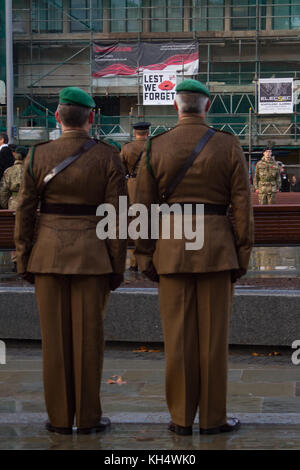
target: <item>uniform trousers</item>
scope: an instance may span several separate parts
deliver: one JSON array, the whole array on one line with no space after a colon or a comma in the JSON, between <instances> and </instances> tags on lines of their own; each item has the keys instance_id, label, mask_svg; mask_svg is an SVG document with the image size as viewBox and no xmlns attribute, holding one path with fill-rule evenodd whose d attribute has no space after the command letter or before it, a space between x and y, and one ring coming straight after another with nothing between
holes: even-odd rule
<instances>
[{"instance_id":1,"label":"uniform trousers","mask_svg":"<svg viewBox=\"0 0 300 470\"><path fill-rule=\"evenodd\" d=\"M260 205L271 204L275 204L276 200L276 193L265 193L259 192L258 195L258 200Z\"/></svg>"},{"instance_id":2,"label":"uniform trousers","mask_svg":"<svg viewBox=\"0 0 300 470\"><path fill-rule=\"evenodd\" d=\"M229 322L232 304L233 286L231 282L230 271L223 272L191 274L177 274L161 275L159 285L160 309L164 334L166 365L166 398L172 421L181 426L192 426L198 407L200 427L209 429L226 423L227 370Z\"/></svg>"},{"instance_id":3,"label":"uniform trousers","mask_svg":"<svg viewBox=\"0 0 300 470\"><path fill-rule=\"evenodd\" d=\"M92 427L101 420L100 386L103 362L104 344L104 313L109 294L108 275L77 275L35 274L35 291L39 311L42 337L43 367L43 376L46 407L51 424L57 427L72 427L76 415L76 424L78 428Z\"/></svg>"}]
</instances>

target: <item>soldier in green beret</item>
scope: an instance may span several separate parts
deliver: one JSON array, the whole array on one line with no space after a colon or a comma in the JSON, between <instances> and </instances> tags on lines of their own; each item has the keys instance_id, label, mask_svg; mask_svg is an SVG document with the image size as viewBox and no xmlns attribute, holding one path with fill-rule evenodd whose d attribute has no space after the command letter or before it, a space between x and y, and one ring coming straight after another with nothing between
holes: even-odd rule
<instances>
[{"instance_id":1,"label":"soldier in green beret","mask_svg":"<svg viewBox=\"0 0 300 470\"><path fill-rule=\"evenodd\" d=\"M93 109L95 102L86 92L76 87L69 87L62 90L59 96L59 104L55 115L62 128L62 136L56 140L36 145L31 150L25 162L16 218L15 236L18 271L25 279L35 282L35 293L39 310L42 337L44 393L49 420L46 424L47 431L71 435L75 417L78 434L104 431L110 425L109 418L103 418L99 393L102 371L104 344L104 313L110 290L116 289L122 283L126 257L126 240L102 240L97 237L96 229L99 219L96 215L97 207L102 204L113 205L118 215L120 196L127 195L125 173L116 147L90 138L89 133L94 117ZM41 199L39 228L36 240L34 231L36 219L36 210Z\"/></svg>"},{"instance_id":2,"label":"soldier in green beret","mask_svg":"<svg viewBox=\"0 0 300 470\"><path fill-rule=\"evenodd\" d=\"M195 80L185 80L176 87L175 107L178 111L178 123L174 128L149 140L145 154L142 158L137 176L135 202L143 204L150 210L152 204L163 203L189 209L192 213L192 221L195 228L198 204L204 208L204 245L199 248L186 248L188 239L185 234L180 238L174 233L167 239L162 228L158 240L150 238L153 227L150 220L149 239L136 239L136 255L139 267L152 281L159 281L159 299L165 343L166 369L166 398L171 417L168 430L180 435L192 435L194 419L199 409L200 434L212 434L237 430L240 424L237 418L227 418L226 406L228 337L233 291L232 284L247 271L253 240L253 221L250 192L246 162L240 143L232 134L210 128L205 120L210 104L209 98L210 94L205 85ZM231 204L235 230L227 213ZM171 213L169 222L171 227L175 224L175 215Z\"/></svg>"}]
</instances>

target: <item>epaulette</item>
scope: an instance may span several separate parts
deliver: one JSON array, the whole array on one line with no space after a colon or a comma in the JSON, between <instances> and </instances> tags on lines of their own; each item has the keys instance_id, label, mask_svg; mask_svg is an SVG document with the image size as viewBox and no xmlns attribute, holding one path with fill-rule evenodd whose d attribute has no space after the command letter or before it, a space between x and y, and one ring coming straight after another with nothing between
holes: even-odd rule
<instances>
[{"instance_id":1,"label":"epaulette","mask_svg":"<svg viewBox=\"0 0 300 470\"><path fill-rule=\"evenodd\" d=\"M217 132L219 132L223 133L233 136L235 135L231 132L227 131L226 131L219 129L218 129L211 127Z\"/></svg>"},{"instance_id":2,"label":"epaulette","mask_svg":"<svg viewBox=\"0 0 300 470\"><path fill-rule=\"evenodd\" d=\"M148 139L146 149L146 164L148 171L153 178L155 178L150 162L150 155L149 155L151 147L152 140L156 139L155 138L160 136L168 132L174 128L172 128L155 135Z\"/></svg>"},{"instance_id":3,"label":"epaulette","mask_svg":"<svg viewBox=\"0 0 300 470\"><path fill-rule=\"evenodd\" d=\"M118 143L112 140L110 141L105 140L100 138L101 139L93 139L108 146L111 148L112 147L113 149L117 148L119 152L121 149L121 145Z\"/></svg>"},{"instance_id":4,"label":"epaulette","mask_svg":"<svg viewBox=\"0 0 300 470\"><path fill-rule=\"evenodd\" d=\"M29 159L29 172L33 179L34 179L33 170L34 155L35 151L38 146L46 144L50 142L51 141L44 141L46 142L41 142L32 146L30 150Z\"/></svg>"}]
</instances>

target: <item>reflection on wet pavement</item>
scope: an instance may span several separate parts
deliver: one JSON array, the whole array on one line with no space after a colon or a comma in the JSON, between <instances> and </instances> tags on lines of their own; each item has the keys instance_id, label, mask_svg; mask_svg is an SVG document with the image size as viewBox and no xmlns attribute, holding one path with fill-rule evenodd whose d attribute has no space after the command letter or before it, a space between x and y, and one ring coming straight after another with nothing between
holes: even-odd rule
<instances>
[{"instance_id":1,"label":"reflection on wet pavement","mask_svg":"<svg viewBox=\"0 0 300 470\"><path fill-rule=\"evenodd\" d=\"M281 247L271 246L265 247L261 246L257 246L253 248L250 260L248 274L244 277L300 277L300 246ZM28 284L18 277L16 273L13 273L13 265L10 258L10 252L1 251L0 254L0 282L7 284L21 286L28 286ZM130 258L128 249L125 277L125 281L146 280L141 272L131 271L129 269Z\"/></svg>"},{"instance_id":2,"label":"reflection on wet pavement","mask_svg":"<svg viewBox=\"0 0 300 470\"><path fill-rule=\"evenodd\" d=\"M172 434L166 429L166 425L154 424L147 425L141 424L116 424L111 426L111 429L103 434L82 435L78 436L75 432L71 437L48 433L42 425L0 425L0 450L18 450L22 449L47 450L155 450L240 450L251 450L258 449L271 450L300 449L300 426L292 425L281 426L277 425L249 425L242 427L238 432L208 436L200 435L195 425L193 436L180 436Z\"/></svg>"},{"instance_id":3,"label":"reflection on wet pavement","mask_svg":"<svg viewBox=\"0 0 300 470\"><path fill-rule=\"evenodd\" d=\"M7 344L7 364L0 366L0 450L9 449L23 449L148 450L253 449L300 449L300 369L291 363L291 350L287 348L277 348L278 356L268 355L274 350L270 347L250 348L231 347L229 354L228 393L228 416L238 416L242 422L241 430L234 433L206 436L200 435L196 418L193 436L177 436L167 430L169 415L165 399L164 381L165 365L163 345L155 345L158 352L152 353L137 352L139 345L132 343L108 343L106 347L101 388L101 399L104 416L110 417L112 424L110 430L104 433L78 436L75 431L72 436L63 436L47 432L44 425L47 418L44 400L42 378L42 360L41 343L37 341L17 341L9 340ZM123 384L109 384L108 379L117 374L123 378ZM253 357L253 351L257 351L258 355Z\"/></svg>"}]
</instances>

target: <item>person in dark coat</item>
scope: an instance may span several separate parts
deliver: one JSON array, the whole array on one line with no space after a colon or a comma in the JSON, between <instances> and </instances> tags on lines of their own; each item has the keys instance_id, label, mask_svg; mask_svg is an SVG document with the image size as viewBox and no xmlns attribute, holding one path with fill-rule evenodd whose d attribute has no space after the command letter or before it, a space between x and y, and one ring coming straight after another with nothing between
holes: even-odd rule
<instances>
[{"instance_id":1,"label":"person in dark coat","mask_svg":"<svg viewBox=\"0 0 300 470\"><path fill-rule=\"evenodd\" d=\"M2 177L5 170L9 167L14 165L14 158L11 150L8 145L8 135L4 133L0 133L0 181Z\"/></svg>"},{"instance_id":2,"label":"person in dark coat","mask_svg":"<svg viewBox=\"0 0 300 470\"><path fill-rule=\"evenodd\" d=\"M295 175L292 175L291 182L291 191L294 192L300 192L300 182Z\"/></svg>"},{"instance_id":3,"label":"person in dark coat","mask_svg":"<svg viewBox=\"0 0 300 470\"><path fill-rule=\"evenodd\" d=\"M281 187L280 191L283 192L289 192L290 190L290 182L289 177L285 169L285 167L282 163L278 162L279 167L280 171L281 183Z\"/></svg>"}]
</instances>

